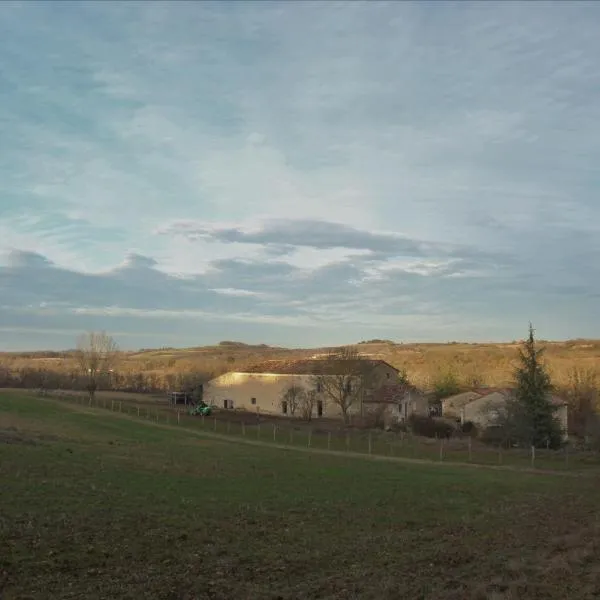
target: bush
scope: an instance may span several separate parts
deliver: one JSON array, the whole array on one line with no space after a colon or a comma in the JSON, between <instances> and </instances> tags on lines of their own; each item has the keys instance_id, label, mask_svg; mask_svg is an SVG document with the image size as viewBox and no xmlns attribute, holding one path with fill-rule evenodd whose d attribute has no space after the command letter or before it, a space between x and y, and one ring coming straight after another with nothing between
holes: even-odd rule
<instances>
[{"instance_id":1,"label":"bush","mask_svg":"<svg viewBox=\"0 0 600 600\"><path fill-rule=\"evenodd\" d=\"M500 426L492 426L484 429L480 434L479 438L483 443L494 446L501 446L506 448L510 447L510 441L507 428Z\"/></svg>"},{"instance_id":2,"label":"bush","mask_svg":"<svg viewBox=\"0 0 600 600\"><path fill-rule=\"evenodd\" d=\"M445 373L439 373L433 383L435 399L440 400L452 396L461 392L461 388L456 375L451 369Z\"/></svg>"},{"instance_id":3,"label":"bush","mask_svg":"<svg viewBox=\"0 0 600 600\"><path fill-rule=\"evenodd\" d=\"M471 421L465 421L461 426L461 432L466 435L472 437L477 437L478 433L478 429L476 425L476 424Z\"/></svg>"},{"instance_id":4,"label":"bush","mask_svg":"<svg viewBox=\"0 0 600 600\"><path fill-rule=\"evenodd\" d=\"M433 438L436 437L449 437L455 432L455 427L447 421L430 417L411 415L408 420L409 427L415 435Z\"/></svg>"},{"instance_id":5,"label":"bush","mask_svg":"<svg viewBox=\"0 0 600 600\"><path fill-rule=\"evenodd\" d=\"M374 428L379 429L384 429L386 425L388 420L387 415L387 407L384 405L380 405L365 411L363 419L363 426L372 429Z\"/></svg>"}]
</instances>

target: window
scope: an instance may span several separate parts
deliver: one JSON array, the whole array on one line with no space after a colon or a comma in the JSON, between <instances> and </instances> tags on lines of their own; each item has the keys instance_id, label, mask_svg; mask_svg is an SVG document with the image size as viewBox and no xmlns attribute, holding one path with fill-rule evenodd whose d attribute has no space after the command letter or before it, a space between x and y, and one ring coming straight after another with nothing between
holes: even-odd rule
<instances>
[{"instance_id":1,"label":"window","mask_svg":"<svg viewBox=\"0 0 600 600\"><path fill-rule=\"evenodd\" d=\"M386 375L387 379L390 379L391 376L389 372L387 372Z\"/></svg>"},{"instance_id":2,"label":"window","mask_svg":"<svg viewBox=\"0 0 600 600\"><path fill-rule=\"evenodd\" d=\"M318 417L322 417L323 415L323 402L321 401L317 401L317 411Z\"/></svg>"},{"instance_id":3,"label":"window","mask_svg":"<svg viewBox=\"0 0 600 600\"><path fill-rule=\"evenodd\" d=\"M323 391L322 387L322 383L317 381L316 388L317 393L321 393Z\"/></svg>"},{"instance_id":4,"label":"window","mask_svg":"<svg viewBox=\"0 0 600 600\"><path fill-rule=\"evenodd\" d=\"M223 402L223 408L226 409L232 409L234 408L234 404L233 400L229 399L224 399Z\"/></svg>"},{"instance_id":5,"label":"window","mask_svg":"<svg viewBox=\"0 0 600 600\"><path fill-rule=\"evenodd\" d=\"M351 393L352 391L352 383L351 381L347 381L346 384L345 389L347 393Z\"/></svg>"},{"instance_id":6,"label":"window","mask_svg":"<svg viewBox=\"0 0 600 600\"><path fill-rule=\"evenodd\" d=\"M282 401L282 405L281 403L282 408L282 412L283 414L287 414L287 403L286 401Z\"/></svg>"},{"instance_id":7,"label":"window","mask_svg":"<svg viewBox=\"0 0 600 600\"><path fill-rule=\"evenodd\" d=\"M254 397L251 398L251 403L252 405L256 405L256 398Z\"/></svg>"}]
</instances>

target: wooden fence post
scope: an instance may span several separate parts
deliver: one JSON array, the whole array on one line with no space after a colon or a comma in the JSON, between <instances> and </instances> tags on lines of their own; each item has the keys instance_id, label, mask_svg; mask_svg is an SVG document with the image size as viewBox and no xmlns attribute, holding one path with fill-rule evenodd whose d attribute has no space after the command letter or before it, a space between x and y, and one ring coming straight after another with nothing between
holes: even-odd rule
<instances>
[{"instance_id":1,"label":"wooden fence post","mask_svg":"<svg viewBox=\"0 0 600 600\"><path fill-rule=\"evenodd\" d=\"M140 408L138 405L137 410L137 416L139 419L140 415Z\"/></svg>"},{"instance_id":2,"label":"wooden fence post","mask_svg":"<svg viewBox=\"0 0 600 600\"><path fill-rule=\"evenodd\" d=\"M440 461L443 461L444 455L444 438L442 437L440 438L439 457Z\"/></svg>"},{"instance_id":3,"label":"wooden fence post","mask_svg":"<svg viewBox=\"0 0 600 600\"><path fill-rule=\"evenodd\" d=\"M259 422L257 425L257 430L256 428L257 434L257 439L260 439L261 435L261 425Z\"/></svg>"},{"instance_id":4,"label":"wooden fence post","mask_svg":"<svg viewBox=\"0 0 600 600\"><path fill-rule=\"evenodd\" d=\"M311 447L312 435L312 431L313 430L309 429L308 434L308 447Z\"/></svg>"},{"instance_id":5,"label":"wooden fence post","mask_svg":"<svg viewBox=\"0 0 600 600\"><path fill-rule=\"evenodd\" d=\"M565 446L565 456L566 466L568 469L569 465L569 447L567 443Z\"/></svg>"},{"instance_id":6,"label":"wooden fence post","mask_svg":"<svg viewBox=\"0 0 600 600\"><path fill-rule=\"evenodd\" d=\"M180 411L181 410L177 409L177 423L180 424Z\"/></svg>"},{"instance_id":7,"label":"wooden fence post","mask_svg":"<svg viewBox=\"0 0 600 600\"><path fill-rule=\"evenodd\" d=\"M531 467L534 468L535 466L535 447L533 444L531 447Z\"/></svg>"},{"instance_id":8,"label":"wooden fence post","mask_svg":"<svg viewBox=\"0 0 600 600\"><path fill-rule=\"evenodd\" d=\"M277 427L274 423L273 428L273 441L276 442L276 435Z\"/></svg>"},{"instance_id":9,"label":"wooden fence post","mask_svg":"<svg viewBox=\"0 0 600 600\"><path fill-rule=\"evenodd\" d=\"M155 416L155 421L157 424L159 420L158 409L156 409Z\"/></svg>"}]
</instances>

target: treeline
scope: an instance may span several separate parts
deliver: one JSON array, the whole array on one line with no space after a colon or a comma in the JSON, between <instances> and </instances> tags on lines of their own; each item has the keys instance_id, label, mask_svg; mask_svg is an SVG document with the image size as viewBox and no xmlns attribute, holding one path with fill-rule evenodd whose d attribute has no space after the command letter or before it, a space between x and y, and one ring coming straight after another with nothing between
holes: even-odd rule
<instances>
[{"instance_id":1,"label":"treeline","mask_svg":"<svg viewBox=\"0 0 600 600\"><path fill-rule=\"evenodd\" d=\"M135 371L116 372L99 375L97 379L98 390L143 393L159 393L175 390L191 391L220 373L213 371L184 372L172 373L162 373ZM0 366L0 388L9 388L39 389L54 390L58 389L87 390L88 378L77 370L58 370L47 368L33 368L29 367L11 368Z\"/></svg>"}]
</instances>

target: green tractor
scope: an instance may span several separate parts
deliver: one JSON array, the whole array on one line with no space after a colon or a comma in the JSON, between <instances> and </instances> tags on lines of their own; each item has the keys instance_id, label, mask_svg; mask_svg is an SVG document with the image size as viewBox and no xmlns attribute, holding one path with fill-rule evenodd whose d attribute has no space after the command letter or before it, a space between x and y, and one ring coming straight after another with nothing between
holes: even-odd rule
<instances>
[{"instance_id":1,"label":"green tractor","mask_svg":"<svg viewBox=\"0 0 600 600\"><path fill-rule=\"evenodd\" d=\"M212 413L212 407L201 400L198 400L188 411L189 416L210 416Z\"/></svg>"}]
</instances>

